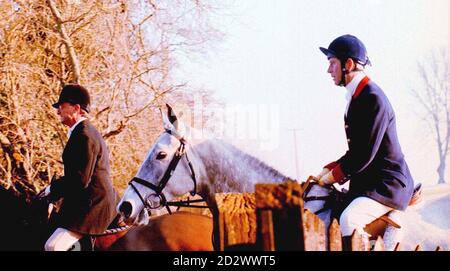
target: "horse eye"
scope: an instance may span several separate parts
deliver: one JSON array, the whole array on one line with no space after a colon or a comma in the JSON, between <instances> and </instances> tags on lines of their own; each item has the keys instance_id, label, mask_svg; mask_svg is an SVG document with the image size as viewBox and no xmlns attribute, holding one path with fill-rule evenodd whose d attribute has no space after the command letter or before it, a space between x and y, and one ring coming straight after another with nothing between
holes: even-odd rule
<instances>
[{"instance_id":1,"label":"horse eye","mask_svg":"<svg viewBox=\"0 0 450 271\"><path fill-rule=\"evenodd\" d=\"M167 155L168 154L162 151L161 152L160 151L156 157L157 160L161 160L165 158Z\"/></svg>"}]
</instances>

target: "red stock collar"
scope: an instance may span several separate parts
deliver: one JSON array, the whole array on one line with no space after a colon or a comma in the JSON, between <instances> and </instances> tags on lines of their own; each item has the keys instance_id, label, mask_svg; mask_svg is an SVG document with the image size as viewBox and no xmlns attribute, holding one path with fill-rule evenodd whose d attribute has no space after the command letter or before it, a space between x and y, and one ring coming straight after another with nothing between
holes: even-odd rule
<instances>
[{"instance_id":1,"label":"red stock collar","mask_svg":"<svg viewBox=\"0 0 450 271\"><path fill-rule=\"evenodd\" d=\"M354 94L353 94L352 98L355 99L358 97L362 90L368 83L370 79L366 76L359 82L359 83L356 89Z\"/></svg>"}]
</instances>

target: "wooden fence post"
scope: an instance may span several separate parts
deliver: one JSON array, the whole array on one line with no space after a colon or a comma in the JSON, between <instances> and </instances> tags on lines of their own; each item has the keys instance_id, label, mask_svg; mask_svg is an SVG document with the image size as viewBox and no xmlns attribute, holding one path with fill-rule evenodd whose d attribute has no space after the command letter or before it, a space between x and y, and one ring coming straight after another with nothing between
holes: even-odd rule
<instances>
[{"instance_id":1,"label":"wooden fence post","mask_svg":"<svg viewBox=\"0 0 450 271\"><path fill-rule=\"evenodd\" d=\"M303 202L301 198L302 192L300 185L294 181L287 181L280 184L256 184L255 189L256 207L256 211L258 222L258 230L257 241L258 245L264 249L271 250L305 250L303 226Z\"/></svg>"},{"instance_id":2,"label":"wooden fence post","mask_svg":"<svg viewBox=\"0 0 450 271\"><path fill-rule=\"evenodd\" d=\"M303 225L304 247L304 251L324 251L328 248L325 243L325 226L323 221L319 217L307 210L304 210L303 215Z\"/></svg>"},{"instance_id":3,"label":"wooden fence post","mask_svg":"<svg viewBox=\"0 0 450 271\"><path fill-rule=\"evenodd\" d=\"M374 245L373 251L385 251L385 248L384 241L381 236L378 236L378 237Z\"/></svg>"},{"instance_id":4,"label":"wooden fence post","mask_svg":"<svg viewBox=\"0 0 450 271\"><path fill-rule=\"evenodd\" d=\"M368 249L368 248L365 243L364 237L355 230L354 230L351 236L351 251L367 251Z\"/></svg>"},{"instance_id":5,"label":"wooden fence post","mask_svg":"<svg viewBox=\"0 0 450 271\"><path fill-rule=\"evenodd\" d=\"M328 234L329 234L328 241L328 247L329 251L342 251L342 237L340 227L338 222L336 218L335 217L329 227Z\"/></svg>"},{"instance_id":6,"label":"wooden fence post","mask_svg":"<svg viewBox=\"0 0 450 271\"><path fill-rule=\"evenodd\" d=\"M258 223L258 234L261 249L265 251L275 251L275 240L273 224L272 211L270 210L259 210L257 211Z\"/></svg>"},{"instance_id":7,"label":"wooden fence post","mask_svg":"<svg viewBox=\"0 0 450 271\"><path fill-rule=\"evenodd\" d=\"M255 210L255 197L254 193L219 193L215 196L219 212L218 221L220 240L220 250L230 250L255 249L257 224Z\"/></svg>"}]
</instances>

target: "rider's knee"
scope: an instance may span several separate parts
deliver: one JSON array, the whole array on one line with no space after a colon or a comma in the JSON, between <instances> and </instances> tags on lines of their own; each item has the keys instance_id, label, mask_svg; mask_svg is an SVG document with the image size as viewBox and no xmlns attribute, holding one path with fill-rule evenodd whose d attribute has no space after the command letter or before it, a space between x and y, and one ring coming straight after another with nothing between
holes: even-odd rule
<instances>
[{"instance_id":1,"label":"rider's knee","mask_svg":"<svg viewBox=\"0 0 450 271\"><path fill-rule=\"evenodd\" d=\"M57 246L56 242L53 242L55 241L49 239L45 244L44 249L45 247L45 251L57 251Z\"/></svg>"},{"instance_id":2,"label":"rider's knee","mask_svg":"<svg viewBox=\"0 0 450 271\"><path fill-rule=\"evenodd\" d=\"M341 215L339 221L340 226L341 230L343 236L350 236L353 232L356 229L359 233L363 228L364 226L360 221L358 214L345 210Z\"/></svg>"},{"instance_id":3,"label":"rider's knee","mask_svg":"<svg viewBox=\"0 0 450 271\"><path fill-rule=\"evenodd\" d=\"M342 225L346 224L344 225L353 224L355 220L356 222L356 217L354 213L347 211L349 210L344 210L344 211L341 215L339 220L339 224Z\"/></svg>"},{"instance_id":4,"label":"rider's knee","mask_svg":"<svg viewBox=\"0 0 450 271\"><path fill-rule=\"evenodd\" d=\"M45 244L44 249L45 247L45 251L66 251L72 246L68 246L65 242L58 242L52 238L50 238Z\"/></svg>"}]
</instances>

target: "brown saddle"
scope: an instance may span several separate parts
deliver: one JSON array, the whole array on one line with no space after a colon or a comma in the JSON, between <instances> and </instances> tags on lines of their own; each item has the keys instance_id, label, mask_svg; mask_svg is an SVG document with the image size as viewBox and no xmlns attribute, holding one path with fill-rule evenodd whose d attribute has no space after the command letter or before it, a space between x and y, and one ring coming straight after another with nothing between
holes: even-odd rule
<instances>
[{"instance_id":1,"label":"brown saddle","mask_svg":"<svg viewBox=\"0 0 450 271\"><path fill-rule=\"evenodd\" d=\"M402 227L398 224L389 217L389 215L396 210L392 210L394 211L390 211L382 216L373 221L369 224L367 224L364 230L371 235L370 240L376 240L378 236L383 236L387 226L390 225L396 228L400 229ZM422 201L423 197L422 192L422 187L420 183L415 187L413 194L409 203L409 206L415 205Z\"/></svg>"}]
</instances>

